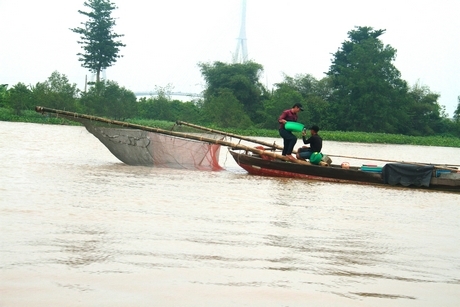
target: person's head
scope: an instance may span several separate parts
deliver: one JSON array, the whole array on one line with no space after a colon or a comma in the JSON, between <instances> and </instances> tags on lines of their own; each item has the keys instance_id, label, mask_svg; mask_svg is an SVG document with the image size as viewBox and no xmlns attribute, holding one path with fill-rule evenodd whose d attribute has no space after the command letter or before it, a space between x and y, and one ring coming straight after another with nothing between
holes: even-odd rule
<instances>
[{"instance_id":1,"label":"person's head","mask_svg":"<svg viewBox=\"0 0 460 307\"><path fill-rule=\"evenodd\" d=\"M299 113L297 112L302 111L304 110L302 104L298 103L295 103L292 108L292 109L294 113Z\"/></svg>"},{"instance_id":2,"label":"person's head","mask_svg":"<svg viewBox=\"0 0 460 307\"><path fill-rule=\"evenodd\" d=\"M312 135L313 134L317 134L320 129L319 128L317 125L314 125L309 128Z\"/></svg>"}]
</instances>

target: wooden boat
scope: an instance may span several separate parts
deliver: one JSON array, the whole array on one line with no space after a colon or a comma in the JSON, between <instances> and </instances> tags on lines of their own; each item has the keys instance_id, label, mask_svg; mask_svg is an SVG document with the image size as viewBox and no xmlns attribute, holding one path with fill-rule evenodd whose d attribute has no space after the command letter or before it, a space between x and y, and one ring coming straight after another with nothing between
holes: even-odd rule
<instances>
[{"instance_id":1,"label":"wooden boat","mask_svg":"<svg viewBox=\"0 0 460 307\"><path fill-rule=\"evenodd\" d=\"M457 168L450 166L431 165L423 164L391 163L387 164L381 169L376 169L372 167L354 167L344 168L340 165L327 164L328 166L313 165L305 160L290 159L274 152L283 148L274 144L225 132L178 121L176 125L185 125L211 133L206 135L198 134L183 133L92 116L37 106L35 111L45 114L51 114L82 123L88 131L98 138L118 159L129 165L157 166L217 171L222 169L218 163L218 158L220 146L227 146L236 163L249 173L255 175L310 179L334 182L387 185L399 185L440 190L447 190L460 192L460 173ZM224 141L219 135L264 145L255 147Z\"/></svg>"},{"instance_id":2,"label":"wooden boat","mask_svg":"<svg viewBox=\"0 0 460 307\"><path fill-rule=\"evenodd\" d=\"M308 163L297 164L273 158L264 154L255 154L248 152L234 150L230 150L231 155L239 166L246 170L249 174L263 176L298 178L335 182L359 184L386 185L390 185L419 188L460 192L460 173L458 168L414 163L389 163L381 168L370 166L353 167L343 168L342 165L336 165L332 164L327 166L315 165Z\"/></svg>"}]
</instances>

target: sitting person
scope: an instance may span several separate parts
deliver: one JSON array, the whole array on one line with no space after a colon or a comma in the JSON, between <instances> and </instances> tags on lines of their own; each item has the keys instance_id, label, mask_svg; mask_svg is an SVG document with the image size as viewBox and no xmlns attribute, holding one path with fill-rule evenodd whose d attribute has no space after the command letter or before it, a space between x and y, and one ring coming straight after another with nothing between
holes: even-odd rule
<instances>
[{"instance_id":1,"label":"sitting person","mask_svg":"<svg viewBox=\"0 0 460 307\"><path fill-rule=\"evenodd\" d=\"M320 153L322 148L322 138L318 135L319 127L315 125L314 125L309 128L311 136L307 139L306 138L306 131L305 129L302 133L302 139L304 144L310 144L310 146L304 146L298 149L296 155L297 159L310 159L312 153L316 152Z\"/></svg>"}]
</instances>

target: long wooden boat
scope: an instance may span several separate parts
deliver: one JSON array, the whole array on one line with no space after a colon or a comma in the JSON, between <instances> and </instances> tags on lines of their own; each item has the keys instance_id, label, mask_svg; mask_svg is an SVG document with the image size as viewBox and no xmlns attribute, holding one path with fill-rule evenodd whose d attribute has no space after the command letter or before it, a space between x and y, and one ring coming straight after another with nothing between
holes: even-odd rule
<instances>
[{"instance_id":1,"label":"long wooden boat","mask_svg":"<svg viewBox=\"0 0 460 307\"><path fill-rule=\"evenodd\" d=\"M459 170L453 167L438 166L425 164L395 163L391 163L385 164L382 168L369 166L352 167L344 168L340 165L331 164L327 166L315 165L306 163L302 164L292 163L269 157L264 154L255 154L248 152L233 150L229 150L232 156L238 165L252 175L294 178L300 178L332 182L350 183L357 184L389 185L460 192L460 175Z\"/></svg>"},{"instance_id":2,"label":"long wooden boat","mask_svg":"<svg viewBox=\"0 0 460 307\"><path fill-rule=\"evenodd\" d=\"M398 185L419 187L460 192L460 173L458 169L452 166L429 165L423 164L392 163L386 164L380 171L374 168L356 167L343 168L339 165L320 163L327 166L313 165L304 160L290 159L275 152L280 146L262 141L225 132L178 121L177 125L185 125L212 133L207 135L176 132L153 127L145 126L77 113L37 106L35 110L40 113L64 118L82 123L90 133L96 137L121 161L129 165L157 166L205 170L221 170L218 160L220 146L226 146L237 163L250 174L268 176L311 179L334 182L357 183L363 184ZM267 146L267 148L261 146L253 147L226 141L217 135L232 137Z\"/></svg>"}]
</instances>

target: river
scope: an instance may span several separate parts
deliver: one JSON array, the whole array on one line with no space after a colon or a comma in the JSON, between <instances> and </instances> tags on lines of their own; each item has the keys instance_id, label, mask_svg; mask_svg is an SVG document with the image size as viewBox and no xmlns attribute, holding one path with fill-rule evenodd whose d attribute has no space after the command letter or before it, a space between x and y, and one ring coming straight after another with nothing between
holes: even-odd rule
<instances>
[{"instance_id":1,"label":"river","mask_svg":"<svg viewBox=\"0 0 460 307\"><path fill-rule=\"evenodd\" d=\"M437 306L460 306L460 194L451 193L251 176L237 166L224 147L219 160L225 171L211 172L129 166L120 162L93 136L81 127L0 122L0 306L111 306ZM460 164L460 148L325 142L323 151L345 156L375 157L408 161ZM350 159L331 157L337 162Z\"/></svg>"}]
</instances>

